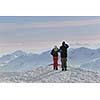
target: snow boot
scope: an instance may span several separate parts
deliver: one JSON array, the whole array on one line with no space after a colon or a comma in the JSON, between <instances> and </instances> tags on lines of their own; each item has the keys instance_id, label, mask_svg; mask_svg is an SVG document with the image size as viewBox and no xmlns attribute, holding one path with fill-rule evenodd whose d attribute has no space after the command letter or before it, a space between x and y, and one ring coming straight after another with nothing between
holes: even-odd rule
<instances>
[{"instance_id":1,"label":"snow boot","mask_svg":"<svg viewBox=\"0 0 100 100\"><path fill-rule=\"evenodd\" d=\"M54 70L57 68L53 67Z\"/></svg>"},{"instance_id":2,"label":"snow boot","mask_svg":"<svg viewBox=\"0 0 100 100\"><path fill-rule=\"evenodd\" d=\"M58 70L57 66L56 69L57 70Z\"/></svg>"},{"instance_id":3,"label":"snow boot","mask_svg":"<svg viewBox=\"0 0 100 100\"><path fill-rule=\"evenodd\" d=\"M66 71L67 71L66 67L65 70Z\"/></svg>"}]
</instances>

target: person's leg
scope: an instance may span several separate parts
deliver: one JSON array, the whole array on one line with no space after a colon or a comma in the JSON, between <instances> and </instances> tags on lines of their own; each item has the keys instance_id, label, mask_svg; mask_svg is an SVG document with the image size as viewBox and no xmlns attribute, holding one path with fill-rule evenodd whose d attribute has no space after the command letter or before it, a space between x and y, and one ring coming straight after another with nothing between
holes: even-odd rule
<instances>
[{"instance_id":1,"label":"person's leg","mask_svg":"<svg viewBox=\"0 0 100 100\"><path fill-rule=\"evenodd\" d=\"M67 58L64 58L64 70L67 71Z\"/></svg>"},{"instance_id":2,"label":"person's leg","mask_svg":"<svg viewBox=\"0 0 100 100\"><path fill-rule=\"evenodd\" d=\"M54 65L54 69L58 70L58 57L53 57Z\"/></svg>"},{"instance_id":3,"label":"person's leg","mask_svg":"<svg viewBox=\"0 0 100 100\"><path fill-rule=\"evenodd\" d=\"M62 65L61 63L62 71L64 71L64 58L61 58L61 61Z\"/></svg>"},{"instance_id":4,"label":"person's leg","mask_svg":"<svg viewBox=\"0 0 100 100\"><path fill-rule=\"evenodd\" d=\"M55 57L55 69L58 70L58 57Z\"/></svg>"},{"instance_id":5,"label":"person's leg","mask_svg":"<svg viewBox=\"0 0 100 100\"><path fill-rule=\"evenodd\" d=\"M67 70L67 57L66 60L66 66L65 70Z\"/></svg>"},{"instance_id":6,"label":"person's leg","mask_svg":"<svg viewBox=\"0 0 100 100\"><path fill-rule=\"evenodd\" d=\"M53 68L55 71L55 57L53 55Z\"/></svg>"}]
</instances>

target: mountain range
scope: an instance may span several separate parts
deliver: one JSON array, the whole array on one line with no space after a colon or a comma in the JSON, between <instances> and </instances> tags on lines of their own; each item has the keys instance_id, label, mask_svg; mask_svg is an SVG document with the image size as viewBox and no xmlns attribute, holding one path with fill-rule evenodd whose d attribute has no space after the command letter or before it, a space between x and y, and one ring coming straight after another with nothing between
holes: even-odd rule
<instances>
[{"instance_id":1,"label":"mountain range","mask_svg":"<svg viewBox=\"0 0 100 100\"><path fill-rule=\"evenodd\" d=\"M25 71L33 69L33 67L48 66L50 64L52 64L52 56L50 54L50 50L42 53L41 54L37 54L27 53L20 50L16 51L12 53L7 55L2 55L4 56L0 57L0 71L3 72L14 72ZM100 48L96 49L92 49L83 47L79 48L69 48L68 51L68 65L71 66L84 68L89 69L96 70L96 71L100 70L100 66L99 68L100 62ZM59 57L59 64L60 62L60 55Z\"/></svg>"}]
</instances>

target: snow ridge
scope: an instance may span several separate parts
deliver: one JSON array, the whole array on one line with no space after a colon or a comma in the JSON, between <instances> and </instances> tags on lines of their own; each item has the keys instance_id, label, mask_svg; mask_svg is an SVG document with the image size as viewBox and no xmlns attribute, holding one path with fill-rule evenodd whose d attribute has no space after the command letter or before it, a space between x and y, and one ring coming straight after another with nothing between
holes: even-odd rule
<instances>
[{"instance_id":1,"label":"snow ridge","mask_svg":"<svg viewBox=\"0 0 100 100\"><path fill-rule=\"evenodd\" d=\"M100 73L86 70L79 68L74 68L70 67L69 66L68 71L61 71L61 68L58 69L60 70L53 70L52 66L49 66L45 67L37 67L39 68L33 67L33 70L28 71L24 72L0 72L0 82L21 83L99 83L100 81Z\"/></svg>"}]
</instances>

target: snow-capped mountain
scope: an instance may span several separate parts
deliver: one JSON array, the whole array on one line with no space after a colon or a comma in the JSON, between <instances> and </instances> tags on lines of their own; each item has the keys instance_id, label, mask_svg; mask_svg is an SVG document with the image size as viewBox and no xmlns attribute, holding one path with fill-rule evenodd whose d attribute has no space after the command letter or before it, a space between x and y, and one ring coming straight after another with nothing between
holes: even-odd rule
<instances>
[{"instance_id":1,"label":"snow-capped mountain","mask_svg":"<svg viewBox=\"0 0 100 100\"><path fill-rule=\"evenodd\" d=\"M26 55L26 53L20 50L18 50L16 51L10 55L17 57L21 56Z\"/></svg>"},{"instance_id":2,"label":"snow-capped mountain","mask_svg":"<svg viewBox=\"0 0 100 100\"><path fill-rule=\"evenodd\" d=\"M1 58L0 56L0 66L3 66L7 64L11 61L21 56L26 55L26 53L20 50L16 51L14 53L2 56Z\"/></svg>"},{"instance_id":3,"label":"snow-capped mountain","mask_svg":"<svg viewBox=\"0 0 100 100\"><path fill-rule=\"evenodd\" d=\"M79 67L84 68L89 70L100 71L100 58L96 58L98 59L95 59L87 63L81 65L81 66Z\"/></svg>"},{"instance_id":4,"label":"snow-capped mountain","mask_svg":"<svg viewBox=\"0 0 100 100\"><path fill-rule=\"evenodd\" d=\"M52 64L52 58L50 54L50 51L42 52L44 53L38 54L26 53L20 50L19 51L15 51L14 53L2 56L0 59L0 71L6 72L9 71L7 72L25 71L30 70L34 67L32 66L38 67L43 66L47 66L48 64ZM76 67L80 67L81 66L82 68L82 64L85 68L84 64L87 64L99 58L100 58L100 49L91 49L82 47L80 48L73 49L73 48L68 49L68 65ZM94 64L95 68L99 69L98 68L99 64L95 62L97 64ZM60 56L59 59L60 61Z\"/></svg>"},{"instance_id":5,"label":"snow-capped mountain","mask_svg":"<svg viewBox=\"0 0 100 100\"><path fill-rule=\"evenodd\" d=\"M79 66L85 63L87 63L91 61L100 57L100 49L93 49L81 47L82 48L73 49L69 50L68 53L68 58L70 66L71 65L75 65L73 66L78 65Z\"/></svg>"},{"instance_id":6,"label":"snow-capped mountain","mask_svg":"<svg viewBox=\"0 0 100 100\"><path fill-rule=\"evenodd\" d=\"M51 60L50 51L44 52L40 54L35 54L29 53L31 54L25 53L22 51L17 51L9 55L9 58L6 60L2 60L1 65L3 66L0 66L0 71L3 72L1 71L6 72L11 72L22 71L29 70L33 68L33 66L38 67L44 65L45 66L51 63L52 61ZM6 61L8 60L9 61L5 64L2 63ZM3 58L2 56L1 59ZM6 56L5 57L6 59Z\"/></svg>"},{"instance_id":7,"label":"snow-capped mountain","mask_svg":"<svg viewBox=\"0 0 100 100\"><path fill-rule=\"evenodd\" d=\"M61 68L58 69L60 70L53 70L52 66L49 66L45 67L34 67L32 70L24 72L0 72L0 82L8 82L23 83L100 83L100 74L99 72L89 71L83 69L77 68L68 67L68 71L61 71Z\"/></svg>"},{"instance_id":8,"label":"snow-capped mountain","mask_svg":"<svg viewBox=\"0 0 100 100\"><path fill-rule=\"evenodd\" d=\"M69 53L68 54L69 56L68 56L71 64L75 65L74 64L80 65L80 64L86 63L86 62L91 61L92 59L97 58L100 54L97 53L96 50L93 49L84 48L85 47L77 48L77 49L73 49L73 50L71 50L71 51L69 50ZM97 54L96 53L97 53Z\"/></svg>"}]
</instances>

